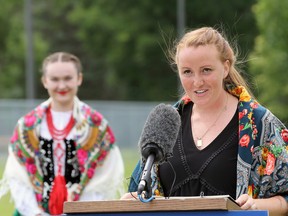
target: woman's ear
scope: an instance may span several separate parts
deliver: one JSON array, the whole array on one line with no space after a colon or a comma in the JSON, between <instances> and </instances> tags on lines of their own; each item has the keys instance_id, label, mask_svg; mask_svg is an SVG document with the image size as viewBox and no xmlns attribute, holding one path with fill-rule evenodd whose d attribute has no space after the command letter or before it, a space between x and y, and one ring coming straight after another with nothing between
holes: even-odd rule
<instances>
[{"instance_id":1,"label":"woman's ear","mask_svg":"<svg viewBox=\"0 0 288 216\"><path fill-rule=\"evenodd\" d=\"M78 86L81 86L83 79L83 74L81 71L78 75Z\"/></svg>"},{"instance_id":2,"label":"woman's ear","mask_svg":"<svg viewBox=\"0 0 288 216\"><path fill-rule=\"evenodd\" d=\"M47 89L46 84L46 79L44 75L42 75L41 80L42 84L45 89Z\"/></svg>"},{"instance_id":3,"label":"woman's ear","mask_svg":"<svg viewBox=\"0 0 288 216\"><path fill-rule=\"evenodd\" d=\"M224 63L224 72L223 77L224 75L223 79L224 79L228 76L230 69L231 65L229 60L226 60Z\"/></svg>"}]
</instances>

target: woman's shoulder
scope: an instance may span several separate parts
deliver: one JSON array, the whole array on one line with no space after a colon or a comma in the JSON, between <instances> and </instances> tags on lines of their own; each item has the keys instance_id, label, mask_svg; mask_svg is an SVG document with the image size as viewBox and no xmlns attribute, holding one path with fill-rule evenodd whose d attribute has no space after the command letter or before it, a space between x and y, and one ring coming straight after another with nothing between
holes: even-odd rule
<instances>
[{"instance_id":1,"label":"woman's shoulder","mask_svg":"<svg viewBox=\"0 0 288 216\"><path fill-rule=\"evenodd\" d=\"M35 128L38 124L40 124L43 117L46 111L47 107L43 102L36 107L25 114L21 117L19 119L17 123L17 125L22 125L24 129L28 130L31 129Z\"/></svg>"},{"instance_id":2,"label":"woman's shoulder","mask_svg":"<svg viewBox=\"0 0 288 216\"><path fill-rule=\"evenodd\" d=\"M255 108L253 113L254 117L255 118L261 120L263 122L269 123L270 124L274 124L282 128L285 128L285 126L281 120L272 112L267 108L259 104L258 105L256 109Z\"/></svg>"},{"instance_id":3,"label":"woman's shoulder","mask_svg":"<svg viewBox=\"0 0 288 216\"><path fill-rule=\"evenodd\" d=\"M79 103L79 109L82 114L83 117L84 115L85 120L87 120L89 124L93 125L94 126L99 126L104 123L107 123L107 121L104 117L99 111L87 104L81 101Z\"/></svg>"}]
</instances>

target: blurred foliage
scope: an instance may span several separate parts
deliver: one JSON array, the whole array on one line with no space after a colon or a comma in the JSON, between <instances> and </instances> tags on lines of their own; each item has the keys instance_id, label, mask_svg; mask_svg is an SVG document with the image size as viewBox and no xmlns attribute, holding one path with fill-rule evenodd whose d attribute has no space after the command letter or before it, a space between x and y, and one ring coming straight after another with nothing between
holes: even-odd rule
<instances>
[{"instance_id":1,"label":"blurred foliage","mask_svg":"<svg viewBox=\"0 0 288 216\"><path fill-rule=\"evenodd\" d=\"M288 53L288 44L287 40L288 36L288 29L284 26L288 18L288 1L276 0L272 2L268 0L261 0L252 8L256 18L259 31L259 35L256 37L255 48L250 57L251 61L249 65L251 72L255 78L257 86L257 96L260 102L271 110L279 118L286 123L288 122L288 115L287 111L288 103L288 87L287 83Z\"/></svg>"},{"instance_id":2,"label":"blurred foliage","mask_svg":"<svg viewBox=\"0 0 288 216\"><path fill-rule=\"evenodd\" d=\"M1 51L0 56L0 93L2 97L18 97L22 95L23 85L20 84L24 78L23 73L24 63L23 59L24 47L24 42L23 38L24 34L24 28L21 15L20 16L19 11L23 10L23 6L20 1L14 2L14 4L6 1L1 3L0 22L0 47ZM7 16L9 13L9 17Z\"/></svg>"},{"instance_id":3,"label":"blurred foliage","mask_svg":"<svg viewBox=\"0 0 288 216\"><path fill-rule=\"evenodd\" d=\"M177 39L177 0L147 0L143 1L117 0L110 1L104 0L63 0L59 1L55 0L33 0L33 41L35 61L36 98L47 98L47 93L39 81L41 75L39 71L43 59L49 54L55 51L67 51L79 56L83 64L84 82L79 92L79 96L83 99L112 100L125 100L162 101L175 100L179 97L178 88L179 83L177 75L170 65L166 57L167 49L171 48L175 39ZM26 1L10 0L3 2L0 15L0 46L1 50L0 67L0 98L25 98L25 92L25 47L24 8L22 4ZM241 56L245 57L251 50L255 36L257 32L251 8L256 0L230 1L229 3L225 0L198 0L190 1L186 0L186 10L185 14L187 30L203 26L217 26L223 28L229 38L237 41L241 50Z\"/></svg>"}]
</instances>

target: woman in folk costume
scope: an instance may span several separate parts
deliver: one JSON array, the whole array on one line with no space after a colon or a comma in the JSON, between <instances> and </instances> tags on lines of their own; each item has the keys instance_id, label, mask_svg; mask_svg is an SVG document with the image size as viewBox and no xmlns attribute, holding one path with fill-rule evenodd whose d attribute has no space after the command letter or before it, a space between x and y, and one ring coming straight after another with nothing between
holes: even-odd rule
<instances>
[{"instance_id":1,"label":"woman in folk costume","mask_svg":"<svg viewBox=\"0 0 288 216\"><path fill-rule=\"evenodd\" d=\"M63 213L63 201L92 200L105 200L118 198L123 192L123 184L124 170L123 161L118 147L114 144L115 140L113 133L106 120L101 114L84 103L77 98L77 91L82 82L82 70L80 60L70 53L58 52L49 56L44 60L42 68L43 75L41 81L51 97L18 121L9 146L9 154L2 182L2 190L9 185L10 191L16 207L16 215L53 215Z\"/></svg>"}]
</instances>

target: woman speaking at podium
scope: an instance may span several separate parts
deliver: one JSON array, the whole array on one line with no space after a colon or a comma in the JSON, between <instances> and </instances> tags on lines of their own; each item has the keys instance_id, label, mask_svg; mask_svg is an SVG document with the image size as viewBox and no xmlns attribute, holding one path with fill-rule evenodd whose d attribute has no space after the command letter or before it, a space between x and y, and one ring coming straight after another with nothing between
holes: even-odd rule
<instances>
[{"instance_id":1,"label":"woman speaking at podium","mask_svg":"<svg viewBox=\"0 0 288 216\"><path fill-rule=\"evenodd\" d=\"M246 83L236 68L236 54L223 34L211 27L204 27L186 33L177 45L172 54L173 62L177 67L180 80L185 94L175 106L181 117L181 129L173 150L173 156L168 159L169 163L155 164L151 172L152 184L152 191L153 195L167 196L230 195L244 209L250 209L269 210L270 215L287 215L288 187L288 131L281 121L267 109L259 104L254 98ZM142 163L138 163L132 175L129 187L130 192L137 191L138 184L141 177ZM121 199L130 198L132 194L127 193Z\"/></svg>"},{"instance_id":2,"label":"woman speaking at podium","mask_svg":"<svg viewBox=\"0 0 288 216\"><path fill-rule=\"evenodd\" d=\"M42 82L51 97L20 119L17 124L9 146L9 154L2 183L7 182L17 210L16 215L28 216L43 215L60 215L63 211L63 203L67 201L90 200L106 200L119 198L124 191L123 187L124 168L121 154L115 143L114 135L106 119L98 112L78 99L77 94L78 88L82 82L82 69L80 61L76 56L65 52L58 52L50 55L43 61L42 72Z\"/></svg>"}]
</instances>

